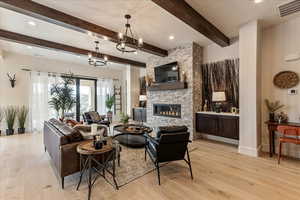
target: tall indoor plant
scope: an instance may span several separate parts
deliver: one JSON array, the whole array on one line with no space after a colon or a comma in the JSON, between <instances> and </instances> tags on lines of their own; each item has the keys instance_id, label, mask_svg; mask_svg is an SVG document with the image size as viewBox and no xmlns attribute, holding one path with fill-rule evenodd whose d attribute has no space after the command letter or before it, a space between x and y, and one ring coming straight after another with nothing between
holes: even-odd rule
<instances>
[{"instance_id":1,"label":"tall indoor plant","mask_svg":"<svg viewBox=\"0 0 300 200\"><path fill-rule=\"evenodd\" d=\"M61 82L52 85L50 93L51 95L50 99L49 104L52 108L56 110L62 121L65 117L65 113L71 110L75 106L76 102L75 92L72 86L73 84L74 86L74 80L72 75L68 75L68 76L63 77Z\"/></svg>"},{"instance_id":2,"label":"tall indoor plant","mask_svg":"<svg viewBox=\"0 0 300 200\"><path fill-rule=\"evenodd\" d=\"M9 135L13 135L14 133L14 126L17 113L17 108L14 106L9 106L4 109L6 123L7 125L6 134Z\"/></svg>"},{"instance_id":3,"label":"tall indoor plant","mask_svg":"<svg viewBox=\"0 0 300 200\"><path fill-rule=\"evenodd\" d=\"M108 108L107 116L109 120L110 118L110 122L112 118L112 108L115 102L115 97L116 96L107 94L105 103L106 105L107 110Z\"/></svg>"},{"instance_id":4,"label":"tall indoor plant","mask_svg":"<svg viewBox=\"0 0 300 200\"><path fill-rule=\"evenodd\" d=\"M275 112L285 106L283 105L282 104L281 106L280 101L271 102L267 99L265 99L265 103L269 112L269 120L272 122L276 121L275 120Z\"/></svg>"},{"instance_id":5,"label":"tall indoor plant","mask_svg":"<svg viewBox=\"0 0 300 200\"><path fill-rule=\"evenodd\" d=\"M28 113L29 112L28 107L24 106L20 106L22 107L19 107L17 115L18 121L18 133L21 134L25 133L25 124L27 119Z\"/></svg>"}]
</instances>

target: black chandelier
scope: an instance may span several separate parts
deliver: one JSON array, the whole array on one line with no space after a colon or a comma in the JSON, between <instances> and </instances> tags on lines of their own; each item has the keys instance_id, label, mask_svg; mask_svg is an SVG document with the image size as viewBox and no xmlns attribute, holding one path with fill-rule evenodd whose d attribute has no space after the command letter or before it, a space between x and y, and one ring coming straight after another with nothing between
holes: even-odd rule
<instances>
[{"instance_id":1,"label":"black chandelier","mask_svg":"<svg viewBox=\"0 0 300 200\"><path fill-rule=\"evenodd\" d=\"M94 57L92 52L91 51L88 55L88 61L89 65L91 65L95 67L102 66L108 65L107 64L108 60L107 56L103 56L100 52L99 47L99 41L95 41L95 46L96 44L95 51L96 53ZM103 59L99 59L101 58L103 57Z\"/></svg>"},{"instance_id":2,"label":"black chandelier","mask_svg":"<svg viewBox=\"0 0 300 200\"><path fill-rule=\"evenodd\" d=\"M127 14L126 16L125 14L125 20L126 18L127 22L125 25L125 33L119 33L118 38L119 36L119 40L115 48L123 53L137 53L137 49L141 48L143 45L143 39L141 38L137 39L139 40L134 39L134 36L132 32L131 26L129 23L130 18L131 20L131 15Z\"/></svg>"}]
</instances>

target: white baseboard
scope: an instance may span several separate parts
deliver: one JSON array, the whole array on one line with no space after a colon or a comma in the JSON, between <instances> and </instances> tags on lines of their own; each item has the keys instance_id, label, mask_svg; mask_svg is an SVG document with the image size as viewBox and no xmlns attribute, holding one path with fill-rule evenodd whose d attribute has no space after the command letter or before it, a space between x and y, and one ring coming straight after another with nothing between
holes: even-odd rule
<instances>
[{"instance_id":1,"label":"white baseboard","mask_svg":"<svg viewBox=\"0 0 300 200\"><path fill-rule=\"evenodd\" d=\"M229 144L238 145L239 143L239 141L237 140L227 138L216 136L206 134L202 134L202 132L200 136L200 133L198 137L201 137L207 139L216 141L221 142L227 143Z\"/></svg>"},{"instance_id":2,"label":"white baseboard","mask_svg":"<svg viewBox=\"0 0 300 200\"><path fill-rule=\"evenodd\" d=\"M242 154L254 157L258 157L261 150L261 148L262 146L257 147L259 148L244 147L246 146L239 146L238 151L241 155Z\"/></svg>"}]
</instances>

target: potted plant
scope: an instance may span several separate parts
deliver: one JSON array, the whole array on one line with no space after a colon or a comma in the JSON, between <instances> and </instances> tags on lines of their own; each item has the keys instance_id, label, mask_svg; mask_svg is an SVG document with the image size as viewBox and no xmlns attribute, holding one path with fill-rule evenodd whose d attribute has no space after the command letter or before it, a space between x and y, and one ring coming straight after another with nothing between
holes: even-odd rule
<instances>
[{"instance_id":1,"label":"potted plant","mask_svg":"<svg viewBox=\"0 0 300 200\"><path fill-rule=\"evenodd\" d=\"M124 126L127 126L129 121L129 116L126 114L125 113L121 113L120 116L120 122L123 123Z\"/></svg>"},{"instance_id":2,"label":"potted plant","mask_svg":"<svg viewBox=\"0 0 300 200\"><path fill-rule=\"evenodd\" d=\"M106 107L108 110L107 114L107 118L108 118L110 122L112 118L112 108L115 102L115 96L113 95L109 95L109 93L106 97L106 102L105 100Z\"/></svg>"},{"instance_id":3,"label":"potted plant","mask_svg":"<svg viewBox=\"0 0 300 200\"><path fill-rule=\"evenodd\" d=\"M0 126L1 128L1 123L3 118L3 112L1 106L0 109ZM0 136L1 134L1 129L0 130Z\"/></svg>"},{"instance_id":4,"label":"potted plant","mask_svg":"<svg viewBox=\"0 0 300 200\"><path fill-rule=\"evenodd\" d=\"M18 110L18 111L17 115L19 128L18 129L18 133L21 134L25 133L25 124L27 119L28 113L28 108L25 106L21 106Z\"/></svg>"},{"instance_id":5,"label":"potted plant","mask_svg":"<svg viewBox=\"0 0 300 200\"><path fill-rule=\"evenodd\" d=\"M63 78L62 82L57 83L52 85L51 88L50 92L51 96L49 103L50 106L57 111L58 115L62 121L65 117L65 113L71 110L75 106L76 102L75 92L72 86L73 84L74 86L74 79L72 74L69 75Z\"/></svg>"},{"instance_id":6,"label":"potted plant","mask_svg":"<svg viewBox=\"0 0 300 200\"><path fill-rule=\"evenodd\" d=\"M17 113L17 111L16 107L12 106L7 106L9 107L6 107L4 111L5 115L6 124L7 124L6 134L9 135L13 135L14 133L14 126Z\"/></svg>"},{"instance_id":7,"label":"potted plant","mask_svg":"<svg viewBox=\"0 0 300 200\"><path fill-rule=\"evenodd\" d=\"M275 120L275 112L285 106L283 105L282 104L281 106L280 101L271 102L267 99L265 99L265 101L267 108L269 112L269 121L274 122Z\"/></svg>"},{"instance_id":8,"label":"potted plant","mask_svg":"<svg viewBox=\"0 0 300 200\"><path fill-rule=\"evenodd\" d=\"M57 120L59 118L60 106L60 101L59 99L55 97L51 97L49 102L48 102L51 108L52 107L56 112L56 116Z\"/></svg>"}]
</instances>

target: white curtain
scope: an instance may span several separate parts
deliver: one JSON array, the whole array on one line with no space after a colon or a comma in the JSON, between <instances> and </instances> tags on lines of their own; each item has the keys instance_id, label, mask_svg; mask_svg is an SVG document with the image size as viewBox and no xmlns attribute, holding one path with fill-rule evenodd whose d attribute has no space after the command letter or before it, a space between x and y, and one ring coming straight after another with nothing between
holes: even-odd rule
<instances>
[{"instance_id":1,"label":"white curtain","mask_svg":"<svg viewBox=\"0 0 300 200\"><path fill-rule=\"evenodd\" d=\"M60 75L48 73L48 101L47 103L50 101L51 96L50 91L53 84L56 84L62 81L62 79ZM49 104L46 105L48 105L48 114L49 113L48 117L49 119L54 118L58 119L59 117L59 113L57 113L57 111L53 108L49 106Z\"/></svg>"},{"instance_id":2,"label":"white curtain","mask_svg":"<svg viewBox=\"0 0 300 200\"><path fill-rule=\"evenodd\" d=\"M97 111L98 111L100 115L105 115L107 112L108 111L105 104L107 94L112 95L113 95L113 80L111 79L98 79L97 82Z\"/></svg>"},{"instance_id":3,"label":"white curtain","mask_svg":"<svg viewBox=\"0 0 300 200\"><path fill-rule=\"evenodd\" d=\"M53 114L53 110L52 112L48 105L50 94L50 88L51 84L56 82L57 81L57 77L44 72L31 72L30 75L30 79L31 85L30 83L29 108L29 121L32 133L33 132L41 132L43 129L43 125L44 121L49 120L50 117L54 117Z\"/></svg>"}]
</instances>

